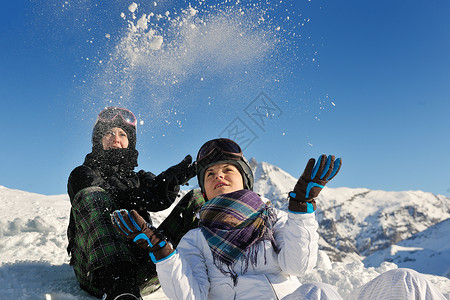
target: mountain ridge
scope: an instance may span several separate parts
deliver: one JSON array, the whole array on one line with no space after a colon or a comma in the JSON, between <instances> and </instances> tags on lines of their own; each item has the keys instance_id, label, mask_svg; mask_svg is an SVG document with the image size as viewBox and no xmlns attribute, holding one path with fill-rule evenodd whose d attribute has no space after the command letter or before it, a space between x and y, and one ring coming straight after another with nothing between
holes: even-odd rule
<instances>
[{"instance_id":1,"label":"mountain ridge","mask_svg":"<svg viewBox=\"0 0 450 300\"><path fill-rule=\"evenodd\" d=\"M449 262L445 259L450 243L448 236L450 211L450 198L421 191L408 191L394 192L361 188L349 188L345 187L333 188L325 187L317 199L318 206L316 216L319 223L320 247L332 261L348 263L361 260L367 266L378 267L381 262L386 261L394 262L400 267L410 267L420 272L449 277ZM266 162L261 162L251 159L250 164L255 176L254 190L262 196L270 199L275 208L287 210L287 194L294 186L297 179L278 167ZM55 212L71 204L67 195L46 196L28 192L10 189L0 186L0 198L6 206L16 211L23 209L21 202L16 203L15 199L27 199L31 206L47 199L64 199L64 201L55 201ZM0 232L9 236L22 227L26 231L34 224L15 221L8 225L1 222L5 227ZM155 214L155 224L162 221L171 208ZM39 211L36 211L35 223L42 227L47 223L46 219L39 219ZM445 238L444 246L428 247L426 245L436 244L436 237ZM434 261L435 270L430 270L426 261ZM426 234L430 232L439 232L439 234ZM440 257L443 265L439 266L439 260ZM186 191L179 193L183 195Z\"/></svg>"},{"instance_id":2,"label":"mountain ridge","mask_svg":"<svg viewBox=\"0 0 450 300\"><path fill-rule=\"evenodd\" d=\"M365 188L349 188L345 187L333 188L325 187L316 200L317 204L316 216L319 223L319 233L321 237L319 244L320 249L325 251L332 261L350 262L356 259L363 261L367 257L374 253L395 247L400 242L409 239L433 226L450 218L450 198L418 190L414 191L394 191L372 190ZM250 159L250 164L255 176L255 183L254 190L262 196L270 199L275 208L287 210L287 193L293 189L297 179L278 167L266 162L258 162L254 159ZM365 260L366 266L374 266L382 261L374 259ZM401 267L403 259L407 262L408 258L398 258L394 261ZM448 271L438 275L449 276ZM437 255L435 253L428 251L428 255ZM449 229L450 221L445 225Z\"/></svg>"}]
</instances>

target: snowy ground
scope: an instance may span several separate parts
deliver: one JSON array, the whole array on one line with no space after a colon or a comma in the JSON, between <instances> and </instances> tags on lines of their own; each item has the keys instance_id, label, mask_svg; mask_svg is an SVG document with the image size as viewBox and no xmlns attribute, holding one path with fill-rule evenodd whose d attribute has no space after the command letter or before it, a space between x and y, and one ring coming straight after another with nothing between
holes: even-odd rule
<instances>
[{"instance_id":1,"label":"snowy ground","mask_svg":"<svg viewBox=\"0 0 450 300\"><path fill-rule=\"evenodd\" d=\"M65 249L67 245L66 232L70 207L70 203L67 195L47 196L13 190L0 186L0 201L2 208L0 215L0 299L94 299L79 288L72 269L68 264L68 257ZM378 268L364 268L362 262L356 262L348 264L338 263L330 263L327 256L321 253L318 268L301 278L302 282L313 281L320 281L330 283L337 287L341 295L345 296L348 292L370 280L381 272L398 267L391 263L384 263ZM450 280L444 277L428 275L427 276L450 300ZM161 290L151 295L147 295L144 299L167 299ZM168 212L166 211L155 215L156 223L161 221Z\"/></svg>"}]
</instances>

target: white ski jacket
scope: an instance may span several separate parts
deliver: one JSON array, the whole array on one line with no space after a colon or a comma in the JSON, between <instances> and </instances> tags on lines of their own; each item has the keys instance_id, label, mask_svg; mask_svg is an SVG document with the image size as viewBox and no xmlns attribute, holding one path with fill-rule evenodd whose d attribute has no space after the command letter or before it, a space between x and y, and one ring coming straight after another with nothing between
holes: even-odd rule
<instances>
[{"instance_id":1,"label":"white ski jacket","mask_svg":"<svg viewBox=\"0 0 450 300\"><path fill-rule=\"evenodd\" d=\"M301 214L288 213L277 210L277 221L274 226L274 237L281 251L277 254L274 250L270 241L259 241L265 245L259 248L256 267L249 262L248 271L243 274L244 266L242 259L237 262L234 269L239 276L235 287L231 277L223 274L214 264L211 251L203 234L199 228L189 231L181 240L174 255L156 264L158 277L164 292L169 299L253 299L280 299L290 294L301 285L296 276L302 274L316 266L318 247L318 240L319 236L317 232L318 224L315 218L315 213Z\"/></svg>"}]
</instances>

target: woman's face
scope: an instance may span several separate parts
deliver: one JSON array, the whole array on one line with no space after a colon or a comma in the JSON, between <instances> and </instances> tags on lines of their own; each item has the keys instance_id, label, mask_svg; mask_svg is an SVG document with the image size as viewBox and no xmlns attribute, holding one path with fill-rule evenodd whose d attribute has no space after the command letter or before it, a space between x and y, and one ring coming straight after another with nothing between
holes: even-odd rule
<instances>
[{"instance_id":1,"label":"woman's face","mask_svg":"<svg viewBox=\"0 0 450 300\"><path fill-rule=\"evenodd\" d=\"M128 138L126 133L123 129L118 127L114 127L114 128L109 129L105 134L102 139L102 145L104 150L106 150L118 148L128 148L129 143Z\"/></svg>"},{"instance_id":2,"label":"woman's face","mask_svg":"<svg viewBox=\"0 0 450 300\"><path fill-rule=\"evenodd\" d=\"M228 164L218 164L210 167L205 171L204 182L204 186L207 198L211 199L219 195L236 191L243 189L243 179L238 169L234 165Z\"/></svg>"}]
</instances>

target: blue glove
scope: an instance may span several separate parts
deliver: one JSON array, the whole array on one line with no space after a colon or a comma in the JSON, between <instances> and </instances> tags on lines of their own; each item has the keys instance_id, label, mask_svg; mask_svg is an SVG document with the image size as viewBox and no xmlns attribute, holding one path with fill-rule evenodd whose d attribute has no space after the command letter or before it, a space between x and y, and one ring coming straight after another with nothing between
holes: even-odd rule
<instances>
[{"instance_id":1,"label":"blue glove","mask_svg":"<svg viewBox=\"0 0 450 300\"><path fill-rule=\"evenodd\" d=\"M339 171L342 164L342 158L335 159L335 155L321 155L318 159L316 163L314 158L311 158L308 162L306 167L303 173L295 185L294 190L289 193L289 210L293 212L302 213L309 213L315 211L316 207L315 199L319 194L320 192L329 181L336 176Z\"/></svg>"},{"instance_id":2,"label":"blue glove","mask_svg":"<svg viewBox=\"0 0 450 300\"><path fill-rule=\"evenodd\" d=\"M115 210L111 215L111 219L114 226L122 236L134 242L140 247L149 251L150 258L155 263L159 262L169 257L175 252L171 245L166 240L158 231L156 228L149 224L134 210L129 211L125 209Z\"/></svg>"}]
</instances>

